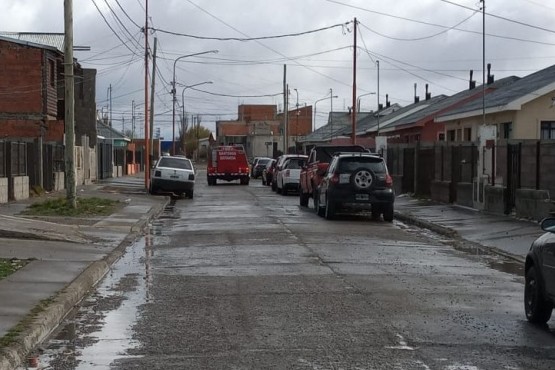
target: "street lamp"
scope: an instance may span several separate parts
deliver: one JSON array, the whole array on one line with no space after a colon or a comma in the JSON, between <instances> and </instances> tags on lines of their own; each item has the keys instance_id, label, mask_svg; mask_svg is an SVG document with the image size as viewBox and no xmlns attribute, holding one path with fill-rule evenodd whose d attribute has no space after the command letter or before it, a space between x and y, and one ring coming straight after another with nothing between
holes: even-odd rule
<instances>
[{"instance_id":1,"label":"street lamp","mask_svg":"<svg viewBox=\"0 0 555 370\"><path fill-rule=\"evenodd\" d=\"M357 99L357 112L360 112L360 101L361 97L369 95L374 95L377 93L373 92L370 92L365 94L359 95L359 97Z\"/></svg>"},{"instance_id":2,"label":"street lamp","mask_svg":"<svg viewBox=\"0 0 555 370\"><path fill-rule=\"evenodd\" d=\"M316 104L321 101L326 100L331 98L327 96L321 99L316 100L314 104L314 112L313 127L313 131L317 130L316 129L316 121L315 123L316 117ZM330 99L337 98L339 97L336 95L330 97L332 98Z\"/></svg>"},{"instance_id":3,"label":"street lamp","mask_svg":"<svg viewBox=\"0 0 555 370\"><path fill-rule=\"evenodd\" d=\"M195 84L184 86L182 92L182 113L183 123L185 119L185 112L184 97L184 93L187 88L191 88L197 86L207 84L211 84L214 82L210 81L206 81ZM174 139L172 145L175 145L175 141ZM175 153L175 147L173 147L174 155ZM185 129L183 132L183 135L185 135Z\"/></svg>"},{"instance_id":4,"label":"street lamp","mask_svg":"<svg viewBox=\"0 0 555 370\"><path fill-rule=\"evenodd\" d=\"M218 53L218 50L211 50L197 53L189 54L181 56L175 59L173 66L172 92L173 99L172 100L173 105L172 110L172 154L175 155L175 116L176 94L176 63L181 59L188 57L201 55L209 53Z\"/></svg>"}]
</instances>

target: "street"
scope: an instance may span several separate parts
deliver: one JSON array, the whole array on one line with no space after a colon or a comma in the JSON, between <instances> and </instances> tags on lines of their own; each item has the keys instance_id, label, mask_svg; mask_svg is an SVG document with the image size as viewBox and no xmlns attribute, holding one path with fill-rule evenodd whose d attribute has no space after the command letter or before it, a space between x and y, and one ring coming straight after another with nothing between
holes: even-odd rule
<instances>
[{"instance_id":1,"label":"street","mask_svg":"<svg viewBox=\"0 0 555 370\"><path fill-rule=\"evenodd\" d=\"M523 308L523 281L521 267L501 257L475 253L429 232L398 222L373 221L369 216L344 216L329 222L309 210L299 207L298 195L280 196L252 178L249 187L230 182L207 187L205 171L199 171L193 199L175 199L152 225L145 236L133 244L94 291L43 346L39 361L48 369L442 369L456 370L493 369L555 369L555 326L553 318L549 327L537 327L527 323Z\"/></svg>"}]
</instances>

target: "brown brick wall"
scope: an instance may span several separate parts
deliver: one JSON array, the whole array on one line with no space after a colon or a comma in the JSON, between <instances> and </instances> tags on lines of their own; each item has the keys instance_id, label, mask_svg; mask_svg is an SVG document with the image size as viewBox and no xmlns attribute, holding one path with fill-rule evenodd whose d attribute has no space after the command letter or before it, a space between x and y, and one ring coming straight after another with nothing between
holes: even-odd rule
<instances>
[{"instance_id":1,"label":"brown brick wall","mask_svg":"<svg viewBox=\"0 0 555 370\"><path fill-rule=\"evenodd\" d=\"M276 116L277 112L277 107L274 105L238 105L238 121L244 121L248 122L253 121L274 120Z\"/></svg>"},{"instance_id":2,"label":"brown brick wall","mask_svg":"<svg viewBox=\"0 0 555 370\"><path fill-rule=\"evenodd\" d=\"M34 139L40 137L40 121L36 120L21 120L16 119L12 120L0 120L0 134L2 138L6 138L20 140L29 138ZM46 128L44 132L44 140L52 142L62 142L64 133L64 121L53 120L51 121L47 121Z\"/></svg>"}]
</instances>

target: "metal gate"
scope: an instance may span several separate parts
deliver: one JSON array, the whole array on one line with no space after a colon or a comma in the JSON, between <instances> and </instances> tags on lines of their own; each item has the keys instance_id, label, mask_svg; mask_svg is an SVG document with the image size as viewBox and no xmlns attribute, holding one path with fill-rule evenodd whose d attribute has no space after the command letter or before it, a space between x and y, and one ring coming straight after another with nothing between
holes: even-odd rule
<instances>
[{"instance_id":1,"label":"metal gate","mask_svg":"<svg viewBox=\"0 0 555 370\"><path fill-rule=\"evenodd\" d=\"M521 143L517 144L507 144L507 177L505 193L505 208L504 210L505 214L510 214L515 206L516 190L520 188L521 159Z\"/></svg>"},{"instance_id":2,"label":"metal gate","mask_svg":"<svg viewBox=\"0 0 555 370\"><path fill-rule=\"evenodd\" d=\"M415 163L415 147L411 148L407 148L403 149L403 166L402 189L402 193L414 193Z\"/></svg>"}]
</instances>

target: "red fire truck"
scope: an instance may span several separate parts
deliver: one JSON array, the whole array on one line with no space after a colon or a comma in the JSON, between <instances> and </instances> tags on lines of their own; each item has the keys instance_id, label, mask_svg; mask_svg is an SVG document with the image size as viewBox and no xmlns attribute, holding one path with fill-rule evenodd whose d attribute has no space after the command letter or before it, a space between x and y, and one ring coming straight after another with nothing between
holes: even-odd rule
<instances>
[{"instance_id":1,"label":"red fire truck","mask_svg":"<svg viewBox=\"0 0 555 370\"><path fill-rule=\"evenodd\" d=\"M242 145L221 145L219 146L210 147L208 158L207 175L207 181L209 186L216 185L218 179L227 181L240 180L241 185L249 185L249 166L245 150Z\"/></svg>"}]
</instances>

